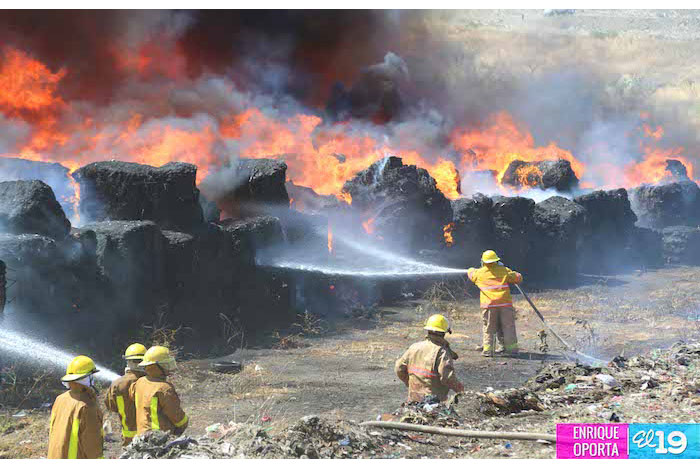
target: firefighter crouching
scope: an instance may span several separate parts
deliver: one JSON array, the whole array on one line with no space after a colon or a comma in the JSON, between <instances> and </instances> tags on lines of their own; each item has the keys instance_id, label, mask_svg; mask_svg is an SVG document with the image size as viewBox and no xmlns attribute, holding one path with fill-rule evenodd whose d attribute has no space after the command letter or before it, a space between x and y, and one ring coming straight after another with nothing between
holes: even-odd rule
<instances>
[{"instance_id":1,"label":"firefighter crouching","mask_svg":"<svg viewBox=\"0 0 700 467\"><path fill-rule=\"evenodd\" d=\"M435 396L441 401L446 400L450 389L456 392L462 392L465 388L455 375L453 363L458 357L456 353L451 350L449 344L445 339L445 334L451 331L447 320L444 316L437 314L429 317L423 328L429 332L423 341L411 345L401 358L396 361L395 371L400 380L408 387L408 401L422 401L425 396Z\"/></svg>"},{"instance_id":2,"label":"firefighter crouching","mask_svg":"<svg viewBox=\"0 0 700 467\"><path fill-rule=\"evenodd\" d=\"M490 356L492 350L497 352L501 349L492 349L494 339L498 339L504 353L515 354L518 350L518 345L515 324L515 317L510 290L510 284L517 284L522 282L522 275L504 266L496 253L492 250L488 250L482 253L481 268L470 268L467 273L469 278L480 290L480 306L482 310L483 324L483 356Z\"/></svg>"},{"instance_id":3,"label":"firefighter crouching","mask_svg":"<svg viewBox=\"0 0 700 467\"><path fill-rule=\"evenodd\" d=\"M142 361L139 366L145 368L146 376L140 378L130 387L130 395L135 402L136 416L136 432L140 435L150 430L158 430L170 432L176 435L182 434L188 425L188 418L181 406L180 399L173 385L165 379L176 367L175 359L170 355L168 347L154 346L147 350Z\"/></svg>"},{"instance_id":4,"label":"firefighter crouching","mask_svg":"<svg viewBox=\"0 0 700 467\"><path fill-rule=\"evenodd\" d=\"M139 366L143 359L147 348L139 343L134 343L127 348L123 357L126 361L127 366L124 375L113 382L105 395L104 402L107 409L119 415L122 429L123 446L129 445L136 433L136 413L134 401L129 392L130 388L141 377L145 375L144 368Z\"/></svg>"},{"instance_id":5,"label":"firefighter crouching","mask_svg":"<svg viewBox=\"0 0 700 467\"><path fill-rule=\"evenodd\" d=\"M58 396L53 405L51 413L49 433L48 459L94 459L103 457L103 439L102 424L103 418L98 406L96 394L94 388L94 374L98 371L92 359L85 356L77 356L68 365L66 375L60 379L69 390Z\"/></svg>"}]
</instances>

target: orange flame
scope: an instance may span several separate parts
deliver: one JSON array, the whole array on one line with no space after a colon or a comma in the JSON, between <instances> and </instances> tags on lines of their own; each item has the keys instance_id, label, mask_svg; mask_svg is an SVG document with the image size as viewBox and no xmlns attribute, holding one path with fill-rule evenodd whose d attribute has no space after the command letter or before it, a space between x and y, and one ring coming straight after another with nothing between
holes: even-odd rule
<instances>
[{"instance_id":1,"label":"orange flame","mask_svg":"<svg viewBox=\"0 0 700 467\"><path fill-rule=\"evenodd\" d=\"M448 247L452 247L454 243L453 234L454 229L456 225L452 222L450 222L443 227L443 234L446 246Z\"/></svg>"},{"instance_id":2,"label":"orange flame","mask_svg":"<svg viewBox=\"0 0 700 467\"><path fill-rule=\"evenodd\" d=\"M542 177L542 172L537 166L533 165L528 165L526 166L522 166L516 169L516 176L520 185L524 187L532 187L536 186L541 183Z\"/></svg>"},{"instance_id":3,"label":"orange flame","mask_svg":"<svg viewBox=\"0 0 700 467\"><path fill-rule=\"evenodd\" d=\"M374 225L375 219L376 218L372 217L363 222L362 221L362 226L366 233L370 234L374 233Z\"/></svg>"},{"instance_id":4,"label":"orange flame","mask_svg":"<svg viewBox=\"0 0 700 467\"><path fill-rule=\"evenodd\" d=\"M460 196L460 173L478 170L494 170L499 181L512 160L534 161L564 159L570 162L580 180L585 172L604 175L605 184L629 186L662 181L666 175L666 158L679 159L686 165L690 179L694 176L693 165L684 154L684 148L659 148L666 134L661 126L645 122L636 130L646 140L640 148L641 161L625 167L612 167L601 157L592 167L586 167L568 151L551 142L544 146L537 146L531 133L506 112L494 113L483 126L456 128L450 136L450 144L457 152L457 157L439 157L439 153L425 154L404 142L391 142L382 132L382 126L358 126L348 121L327 126L319 116L301 113L288 118L270 117L254 106L234 113L185 117L174 116L163 102L154 102L152 115L143 109L125 114L118 112L97 112L88 116L84 106L65 102L59 94L59 85L69 71L65 69L53 70L23 51L5 46L0 57L0 112L5 116L27 122L32 130L28 139L6 154L33 160L56 161L73 170L89 162L114 157L124 160L159 166L171 161L189 162L198 166L198 183L224 161L227 148L234 147L241 157L257 158L270 157L284 159L288 166L288 179L299 185L309 187L322 195L333 195L348 204L353 203L350 194L342 191L343 183L371 164L389 155L401 156L406 164L413 164L426 169L436 181L437 186L450 200ZM188 80L176 41L153 41L132 50L116 50L114 54L119 68L140 78L151 76L166 77L178 83ZM524 185L531 185L536 168L517 174ZM365 232L374 233L374 217L362 223ZM332 233L329 226L329 251L332 250ZM594 187L592 182L586 181L581 186ZM642 113L642 120L650 118L649 113ZM81 194L76 190L76 202Z\"/></svg>"},{"instance_id":5,"label":"orange flame","mask_svg":"<svg viewBox=\"0 0 700 467\"><path fill-rule=\"evenodd\" d=\"M352 197L350 193L346 192L341 192L336 195L336 196L339 200L344 202L349 205L353 204L352 203Z\"/></svg>"},{"instance_id":6,"label":"orange flame","mask_svg":"<svg viewBox=\"0 0 700 467\"><path fill-rule=\"evenodd\" d=\"M327 242L328 252L333 255L333 236L332 229L330 223L328 225Z\"/></svg>"},{"instance_id":7,"label":"orange flame","mask_svg":"<svg viewBox=\"0 0 700 467\"><path fill-rule=\"evenodd\" d=\"M570 162L573 170L580 180L584 172L584 165L568 151L558 147L556 143L550 142L547 146L536 147L532 135L517 125L511 116L505 112L500 112L490 118L486 127L482 129L458 129L452 133L452 144L461 153L462 158L459 171L486 170L493 170L497 172L497 179L500 183L504 173L513 160L534 161L564 159Z\"/></svg>"}]
</instances>

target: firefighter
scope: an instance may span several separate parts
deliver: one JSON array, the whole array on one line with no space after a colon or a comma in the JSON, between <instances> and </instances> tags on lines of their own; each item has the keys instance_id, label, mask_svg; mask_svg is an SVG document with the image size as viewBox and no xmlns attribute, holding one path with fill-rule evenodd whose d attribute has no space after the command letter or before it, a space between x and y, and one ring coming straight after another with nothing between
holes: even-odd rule
<instances>
[{"instance_id":1,"label":"firefighter","mask_svg":"<svg viewBox=\"0 0 700 467\"><path fill-rule=\"evenodd\" d=\"M132 439L136 433L136 420L134 400L130 396L129 391L130 387L141 377L145 374L143 367L138 366L143 359L146 349L141 343L133 343L126 350L123 357L126 362L125 374L113 382L105 395L104 402L107 409L112 412L118 413L119 415L122 428L123 446L130 444Z\"/></svg>"},{"instance_id":2,"label":"firefighter","mask_svg":"<svg viewBox=\"0 0 700 467\"><path fill-rule=\"evenodd\" d=\"M52 407L49 430L48 459L90 459L103 458L103 449L102 414L98 406L96 394L94 387L94 374L98 371L92 359L82 355L74 358L67 367L66 375L61 378L63 385L70 389L57 397Z\"/></svg>"},{"instance_id":3,"label":"firefighter","mask_svg":"<svg viewBox=\"0 0 700 467\"><path fill-rule=\"evenodd\" d=\"M178 436L183 433L188 424L188 418L181 406L179 397L173 385L165 379L176 369L175 359L171 356L168 348L161 346L153 346L147 350L142 361L139 366L145 368L146 376L140 378L131 386L130 391L131 398L135 401L137 435L150 430L159 430L173 433Z\"/></svg>"},{"instance_id":4,"label":"firefighter","mask_svg":"<svg viewBox=\"0 0 700 467\"><path fill-rule=\"evenodd\" d=\"M522 282L522 275L504 266L494 250L486 250L482 255L480 268L469 268L467 274L469 278L480 290L480 305L482 310L483 326L482 340L483 344L482 356L491 356L491 351L498 350L492 348L494 339L498 338L503 347L502 351L507 354L516 354L518 350L518 345L515 324L515 312L513 307L509 284L517 284Z\"/></svg>"},{"instance_id":5,"label":"firefighter","mask_svg":"<svg viewBox=\"0 0 700 467\"><path fill-rule=\"evenodd\" d=\"M441 401L446 400L450 389L456 392L462 392L465 388L455 375L453 363L459 356L451 349L445 338L445 333L451 333L447 319L438 313L429 317L424 326L428 332L424 340L414 344L395 362L395 371L400 380L408 387L408 401L421 401L427 396L435 396Z\"/></svg>"}]
</instances>

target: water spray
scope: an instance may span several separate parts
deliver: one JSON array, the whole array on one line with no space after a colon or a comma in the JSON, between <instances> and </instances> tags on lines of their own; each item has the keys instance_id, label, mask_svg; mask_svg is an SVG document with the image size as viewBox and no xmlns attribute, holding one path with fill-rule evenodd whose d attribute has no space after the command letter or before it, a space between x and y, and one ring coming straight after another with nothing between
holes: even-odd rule
<instances>
[{"instance_id":1,"label":"water spray","mask_svg":"<svg viewBox=\"0 0 700 467\"><path fill-rule=\"evenodd\" d=\"M29 361L46 364L50 366L58 368L64 371L70 362L76 355L70 354L46 343L35 340L25 336L15 331L4 329L0 329L0 348L5 352L14 354ZM99 371L95 375L96 378L104 381L111 382L121 376L103 366L95 364Z\"/></svg>"},{"instance_id":2,"label":"water spray","mask_svg":"<svg viewBox=\"0 0 700 467\"><path fill-rule=\"evenodd\" d=\"M514 284L532 308L535 313L545 326L565 348L567 350L574 353L595 365L599 365L604 366L608 364L606 362L581 352L569 344L561 337L548 325L543 316L529 297L518 284Z\"/></svg>"}]
</instances>

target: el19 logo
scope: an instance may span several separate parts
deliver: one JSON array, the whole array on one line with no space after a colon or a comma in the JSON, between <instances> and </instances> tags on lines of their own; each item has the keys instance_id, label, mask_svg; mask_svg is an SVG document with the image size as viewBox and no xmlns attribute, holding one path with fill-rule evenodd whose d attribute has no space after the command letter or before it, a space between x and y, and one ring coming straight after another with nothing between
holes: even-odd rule
<instances>
[{"instance_id":1,"label":"el19 logo","mask_svg":"<svg viewBox=\"0 0 700 467\"><path fill-rule=\"evenodd\" d=\"M665 458L698 459L700 454L700 425L696 424L629 424L629 457L641 459L648 458Z\"/></svg>"},{"instance_id":2,"label":"el19 logo","mask_svg":"<svg viewBox=\"0 0 700 467\"><path fill-rule=\"evenodd\" d=\"M660 454L681 454L687 449L687 436L682 431L672 431L666 436L665 432L661 430L654 431L652 428L651 430L637 432L632 438L632 442L640 448L650 447L655 448L655 453ZM665 437L668 442L669 447L665 448Z\"/></svg>"}]
</instances>

